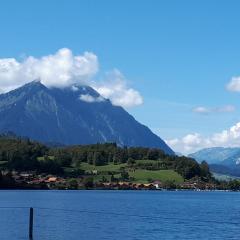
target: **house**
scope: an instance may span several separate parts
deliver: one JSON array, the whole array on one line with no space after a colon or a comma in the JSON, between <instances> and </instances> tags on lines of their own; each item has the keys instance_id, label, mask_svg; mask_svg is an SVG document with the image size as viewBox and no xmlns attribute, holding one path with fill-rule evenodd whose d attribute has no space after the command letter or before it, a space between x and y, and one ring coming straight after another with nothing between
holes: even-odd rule
<instances>
[{"instance_id":1,"label":"house","mask_svg":"<svg viewBox=\"0 0 240 240\"><path fill-rule=\"evenodd\" d=\"M47 182L52 183L53 183L57 181L57 177L49 177L47 181Z\"/></svg>"},{"instance_id":2,"label":"house","mask_svg":"<svg viewBox=\"0 0 240 240\"><path fill-rule=\"evenodd\" d=\"M147 189L155 189L154 185L151 183L146 183L148 184L143 184L144 188Z\"/></svg>"},{"instance_id":3,"label":"house","mask_svg":"<svg viewBox=\"0 0 240 240\"><path fill-rule=\"evenodd\" d=\"M162 182L158 180L157 180L152 183L155 188L157 189L161 189L163 186Z\"/></svg>"}]
</instances>

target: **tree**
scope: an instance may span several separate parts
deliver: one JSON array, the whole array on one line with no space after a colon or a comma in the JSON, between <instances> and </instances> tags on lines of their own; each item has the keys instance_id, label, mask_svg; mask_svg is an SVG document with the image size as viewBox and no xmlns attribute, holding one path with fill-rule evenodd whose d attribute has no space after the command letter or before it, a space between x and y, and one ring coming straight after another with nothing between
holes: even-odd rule
<instances>
[{"instance_id":1,"label":"tree","mask_svg":"<svg viewBox=\"0 0 240 240\"><path fill-rule=\"evenodd\" d=\"M71 165L72 159L69 153L65 151L61 150L57 151L54 157L54 158L58 164L64 167L67 167Z\"/></svg>"},{"instance_id":2,"label":"tree","mask_svg":"<svg viewBox=\"0 0 240 240\"><path fill-rule=\"evenodd\" d=\"M149 149L148 151L147 158L151 160L157 160L159 157L159 150L157 149Z\"/></svg>"},{"instance_id":3,"label":"tree","mask_svg":"<svg viewBox=\"0 0 240 240\"><path fill-rule=\"evenodd\" d=\"M228 189L235 191L240 190L240 181L235 179L236 180L233 180L229 181L228 185Z\"/></svg>"},{"instance_id":4,"label":"tree","mask_svg":"<svg viewBox=\"0 0 240 240\"><path fill-rule=\"evenodd\" d=\"M63 172L64 172L62 168L59 164L59 163L53 160L48 159L44 161L40 161L39 163L39 167L37 168L38 172L42 172L47 173L59 175L63 174Z\"/></svg>"},{"instance_id":5,"label":"tree","mask_svg":"<svg viewBox=\"0 0 240 240\"><path fill-rule=\"evenodd\" d=\"M127 162L127 164L131 166L135 164L137 162L132 158L130 157Z\"/></svg>"},{"instance_id":6,"label":"tree","mask_svg":"<svg viewBox=\"0 0 240 240\"><path fill-rule=\"evenodd\" d=\"M87 160L88 164L93 164L93 156L94 156L93 152L88 152L87 156Z\"/></svg>"},{"instance_id":7,"label":"tree","mask_svg":"<svg viewBox=\"0 0 240 240\"><path fill-rule=\"evenodd\" d=\"M70 179L68 182L68 188L71 189L78 189L78 183L76 179Z\"/></svg>"},{"instance_id":8,"label":"tree","mask_svg":"<svg viewBox=\"0 0 240 240\"><path fill-rule=\"evenodd\" d=\"M121 172L121 179L124 180L128 180L129 179L129 175L128 172L123 169Z\"/></svg>"},{"instance_id":9,"label":"tree","mask_svg":"<svg viewBox=\"0 0 240 240\"><path fill-rule=\"evenodd\" d=\"M110 181L113 182L115 182L116 179L115 178L113 174L112 173Z\"/></svg>"},{"instance_id":10,"label":"tree","mask_svg":"<svg viewBox=\"0 0 240 240\"><path fill-rule=\"evenodd\" d=\"M113 160L114 164L117 164L123 162L123 150L119 148L117 148L114 153Z\"/></svg>"},{"instance_id":11,"label":"tree","mask_svg":"<svg viewBox=\"0 0 240 240\"><path fill-rule=\"evenodd\" d=\"M94 152L93 159L93 164L96 166L102 165L101 157L101 153L99 152Z\"/></svg>"},{"instance_id":12,"label":"tree","mask_svg":"<svg viewBox=\"0 0 240 240\"><path fill-rule=\"evenodd\" d=\"M85 189L89 189L93 188L94 184L93 183L93 178L91 177L85 177L83 180L83 184L85 188Z\"/></svg>"},{"instance_id":13,"label":"tree","mask_svg":"<svg viewBox=\"0 0 240 240\"><path fill-rule=\"evenodd\" d=\"M104 182L107 182L107 180L105 176L102 176L102 180L100 181Z\"/></svg>"},{"instance_id":14,"label":"tree","mask_svg":"<svg viewBox=\"0 0 240 240\"><path fill-rule=\"evenodd\" d=\"M180 174L186 179L190 179L196 176L200 176L201 174L201 170L199 164L193 159L189 158L182 156L184 157L176 157L175 155L174 159L172 156L173 161L175 159L174 163L174 167L176 171Z\"/></svg>"},{"instance_id":15,"label":"tree","mask_svg":"<svg viewBox=\"0 0 240 240\"><path fill-rule=\"evenodd\" d=\"M207 178L211 178L211 174L208 163L206 161L202 161L200 165L201 172L201 176L205 176Z\"/></svg>"}]
</instances>

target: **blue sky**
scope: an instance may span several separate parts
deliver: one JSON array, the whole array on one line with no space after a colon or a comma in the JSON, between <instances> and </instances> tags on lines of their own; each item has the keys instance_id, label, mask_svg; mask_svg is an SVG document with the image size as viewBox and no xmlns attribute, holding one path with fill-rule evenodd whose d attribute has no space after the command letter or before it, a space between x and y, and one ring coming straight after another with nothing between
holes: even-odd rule
<instances>
[{"instance_id":1,"label":"blue sky","mask_svg":"<svg viewBox=\"0 0 240 240\"><path fill-rule=\"evenodd\" d=\"M124 1L98 0L79 1L75 0L47 1L10 1L1 1L0 16L0 34L1 38L0 51L0 58L15 58L20 61L25 57L31 55L38 57L49 55L64 47L71 49L74 54L81 54L86 51L92 52L98 57L100 69L98 75L100 79L107 70L118 69L124 75L129 85L140 93L144 100L142 105L127 109L139 121L147 125L164 139L178 139L178 143L171 145L181 152L183 137L194 134L201 138L199 145L206 147L207 143L202 144L203 138L212 139L215 134L236 125L240 120L240 93L226 90L226 86L234 76L240 76L240 22L239 17L240 1L226 1L203 0L199 1L183 0L154 1L140 0ZM183 153L197 149L195 141L195 147L183 149ZM223 145L235 146L235 139L230 143L223 142ZM192 111L198 107L206 108L202 112ZM220 145L220 143L215 143L211 145ZM229 106L233 108L225 108Z\"/></svg>"}]
</instances>

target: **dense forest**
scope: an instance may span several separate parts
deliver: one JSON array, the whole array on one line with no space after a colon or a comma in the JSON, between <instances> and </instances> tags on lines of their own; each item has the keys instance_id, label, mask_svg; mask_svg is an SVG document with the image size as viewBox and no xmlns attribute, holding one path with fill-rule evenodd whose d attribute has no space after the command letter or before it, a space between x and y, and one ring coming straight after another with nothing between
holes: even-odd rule
<instances>
[{"instance_id":1,"label":"dense forest","mask_svg":"<svg viewBox=\"0 0 240 240\"><path fill-rule=\"evenodd\" d=\"M165 187L178 188L183 181L187 183L193 181L213 184L219 189L240 190L240 183L238 180L226 181L218 181L213 178L210 172L207 162L197 163L194 159L182 156L170 155L165 154L162 150L158 149L138 147L120 147L113 143L87 145L65 146L58 147L56 146L50 146L25 138L16 137L15 135L0 135L0 188L17 188L21 187L28 188L28 186L16 185L11 176L12 172L34 172L36 176L52 174L66 180L68 189L74 189L78 188L78 183L76 179L81 179L82 183L87 187L93 187L94 181L101 182L111 181L109 182L122 181L137 182L143 180L150 182L157 179L163 175L160 174L165 174ZM63 188L66 189L66 184Z\"/></svg>"},{"instance_id":2,"label":"dense forest","mask_svg":"<svg viewBox=\"0 0 240 240\"><path fill-rule=\"evenodd\" d=\"M185 178L183 179L191 179L192 177L199 176L207 178L211 177L208 166L206 162L199 164L193 159L185 157L181 157L173 155L167 155L159 149L146 148L140 147L119 147L114 143L96 144L92 145L60 147L48 147L45 145L38 142L32 141L26 138L18 138L20 137L2 135L0 138L0 161L2 168L19 171L33 171L50 173L55 174L64 174L64 168L72 166L76 168L81 166L81 163L87 163L96 166L106 165L110 163L117 164L127 163L127 164L136 168L140 168L150 170L173 169ZM153 160L151 161L146 161L143 163L137 163L136 160Z\"/></svg>"},{"instance_id":3,"label":"dense forest","mask_svg":"<svg viewBox=\"0 0 240 240\"><path fill-rule=\"evenodd\" d=\"M107 143L103 144L99 144L80 146L74 146L62 148L58 148L50 149L50 155L53 155L57 162L62 166L70 165L72 164L76 166L81 165L82 162L86 162L93 165L98 166L105 165L110 163L117 164L128 163L126 164L134 166L137 168L141 168L149 170L173 169L180 174L186 179L190 179L195 176L200 176L204 177L209 178L211 174L210 174L208 166L206 162L199 164L193 159L185 157L181 157L174 155L166 155L162 150L158 149L138 147L123 148L119 147L114 143ZM153 160L156 162L150 161L146 161L143 163L136 163L136 160Z\"/></svg>"}]
</instances>

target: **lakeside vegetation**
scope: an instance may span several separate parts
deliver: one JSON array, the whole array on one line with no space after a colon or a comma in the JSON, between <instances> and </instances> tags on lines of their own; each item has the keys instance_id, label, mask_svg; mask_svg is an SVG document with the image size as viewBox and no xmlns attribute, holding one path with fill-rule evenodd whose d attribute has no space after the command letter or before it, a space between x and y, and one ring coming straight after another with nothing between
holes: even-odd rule
<instances>
[{"instance_id":1,"label":"lakeside vegetation","mask_svg":"<svg viewBox=\"0 0 240 240\"><path fill-rule=\"evenodd\" d=\"M0 187L8 187L12 184L17 183L16 186L24 185L29 186L47 187L59 189L103 188L109 187L110 188L119 188L119 184L125 187L133 188L141 186L140 188L157 186L161 188L216 188L219 186L223 189L237 189L240 185L237 179L234 183L215 180L210 173L208 165L205 161L199 164L192 158L164 154L160 149L156 149L139 147L119 147L114 143L97 144L80 146L54 147L49 147L43 144L23 138L19 138L14 136L2 135L0 138L0 167L1 171L0 180Z\"/></svg>"}]
</instances>

